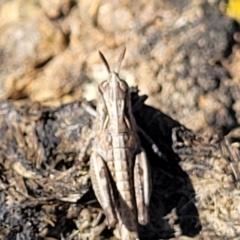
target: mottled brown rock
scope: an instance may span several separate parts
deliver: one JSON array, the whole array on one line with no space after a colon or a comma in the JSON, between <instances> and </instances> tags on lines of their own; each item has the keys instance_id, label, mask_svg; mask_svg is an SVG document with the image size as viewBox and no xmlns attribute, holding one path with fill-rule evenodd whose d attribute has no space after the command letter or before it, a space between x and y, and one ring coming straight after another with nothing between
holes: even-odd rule
<instances>
[{"instance_id":1,"label":"mottled brown rock","mask_svg":"<svg viewBox=\"0 0 240 240\"><path fill-rule=\"evenodd\" d=\"M76 91L81 85L85 79L83 75L81 77L82 71L81 67L84 60L81 56L81 54L77 54L71 51L67 50L58 55L48 63L46 67L40 72L38 76L35 80L30 86L28 90L30 98L35 101L45 101L53 99L58 99L62 96L68 94L69 92ZM81 94L77 97L81 99Z\"/></svg>"},{"instance_id":2,"label":"mottled brown rock","mask_svg":"<svg viewBox=\"0 0 240 240\"><path fill-rule=\"evenodd\" d=\"M40 0L40 4L42 8L46 14L49 18L54 19L61 17L62 15L65 16L68 14L71 8L74 4L75 1L71 0L50 0L48 1Z\"/></svg>"},{"instance_id":3,"label":"mottled brown rock","mask_svg":"<svg viewBox=\"0 0 240 240\"><path fill-rule=\"evenodd\" d=\"M0 99L13 98L18 98L27 94L24 90L29 83L34 80L39 67L45 64L50 59L65 48L64 38L59 28L57 28L43 16L41 18L37 18L30 21L23 20L16 23L7 24L0 29L1 32L0 37L0 54L1 52L0 61L0 73L1 71L0 80L1 88Z\"/></svg>"}]
</instances>

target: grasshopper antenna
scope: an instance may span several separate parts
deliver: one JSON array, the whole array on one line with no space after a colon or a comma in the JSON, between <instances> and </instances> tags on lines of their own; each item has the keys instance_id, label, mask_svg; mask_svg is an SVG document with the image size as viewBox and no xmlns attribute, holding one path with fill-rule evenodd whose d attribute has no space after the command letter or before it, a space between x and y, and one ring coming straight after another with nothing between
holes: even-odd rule
<instances>
[{"instance_id":1,"label":"grasshopper antenna","mask_svg":"<svg viewBox=\"0 0 240 240\"><path fill-rule=\"evenodd\" d=\"M110 68L108 63L106 59L100 50L99 53L100 57L104 64L107 69L108 73L110 73Z\"/></svg>"},{"instance_id":2,"label":"grasshopper antenna","mask_svg":"<svg viewBox=\"0 0 240 240\"><path fill-rule=\"evenodd\" d=\"M126 49L126 48L125 46L121 52L116 65L115 69L117 74L119 74L120 69L122 61L123 61L125 55Z\"/></svg>"}]
</instances>

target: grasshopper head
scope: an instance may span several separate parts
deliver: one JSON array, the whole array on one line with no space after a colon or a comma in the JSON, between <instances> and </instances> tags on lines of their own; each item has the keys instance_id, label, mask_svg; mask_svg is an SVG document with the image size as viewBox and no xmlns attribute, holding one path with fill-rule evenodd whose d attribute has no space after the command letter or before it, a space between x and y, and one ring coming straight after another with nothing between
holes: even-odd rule
<instances>
[{"instance_id":1,"label":"grasshopper head","mask_svg":"<svg viewBox=\"0 0 240 240\"><path fill-rule=\"evenodd\" d=\"M116 100L122 97L118 95L122 95L127 92L129 88L127 83L124 80L120 79L119 74L120 67L125 54L126 48L124 48L120 55L117 63L115 69L115 71L111 71L108 63L106 59L103 54L99 51L99 54L101 58L109 73L109 77L108 80L104 81L99 85L99 89L102 94L104 95L108 95L108 102L110 99L115 100Z\"/></svg>"}]
</instances>

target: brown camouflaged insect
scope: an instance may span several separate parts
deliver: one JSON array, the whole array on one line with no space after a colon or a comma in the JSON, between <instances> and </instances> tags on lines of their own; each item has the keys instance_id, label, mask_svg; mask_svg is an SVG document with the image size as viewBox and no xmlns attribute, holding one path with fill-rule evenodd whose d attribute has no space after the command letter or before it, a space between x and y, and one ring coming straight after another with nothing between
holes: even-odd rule
<instances>
[{"instance_id":1,"label":"brown camouflaged insect","mask_svg":"<svg viewBox=\"0 0 240 240\"><path fill-rule=\"evenodd\" d=\"M119 224L120 235L122 240L132 240L138 239L137 222L143 225L147 224L149 220L148 210L150 198L150 182L148 162L145 153L140 144L137 133L135 120L132 113L130 98L129 87L127 83L119 77L120 66L125 54L125 47L120 55L114 71L110 71L109 65L101 52L99 53L109 73L108 80L102 82L99 86L99 96L97 107L96 126L96 136L90 162L90 174L94 191L98 200L102 207L106 216L108 222L108 226L112 228Z\"/></svg>"}]
</instances>

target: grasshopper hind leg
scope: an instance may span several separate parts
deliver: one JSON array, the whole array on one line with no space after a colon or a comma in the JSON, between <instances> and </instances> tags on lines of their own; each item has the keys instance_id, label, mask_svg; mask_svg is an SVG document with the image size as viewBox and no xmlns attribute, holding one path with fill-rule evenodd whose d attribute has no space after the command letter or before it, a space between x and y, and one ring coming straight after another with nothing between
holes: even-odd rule
<instances>
[{"instance_id":1,"label":"grasshopper hind leg","mask_svg":"<svg viewBox=\"0 0 240 240\"><path fill-rule=\"evenodd\" d=\"M138 222L142 225L146 225L149 221L149 213L148 211L150 202L151 192L151 179L149 167L147 160L146 155L143 149L141 149L141 152L136 155L134 167L134 185L136 201L138 214Z\"/></svg>"},{"instance_id":2,"label":"grasshopper hind leg","mask_svg":"<svg viewBox=\"0 0 240 240\"><path fill-rule=\"evenodd\" d=\"M93 153L90 160L90 173L93 189L100 204L103 209L107 219L109 228L113 228L116 226L117 220L113 202L113 192L112 187L110 181L110 175L107 167L104 161L100 155L96 153Z\"/></svg>"}]
</instances>

